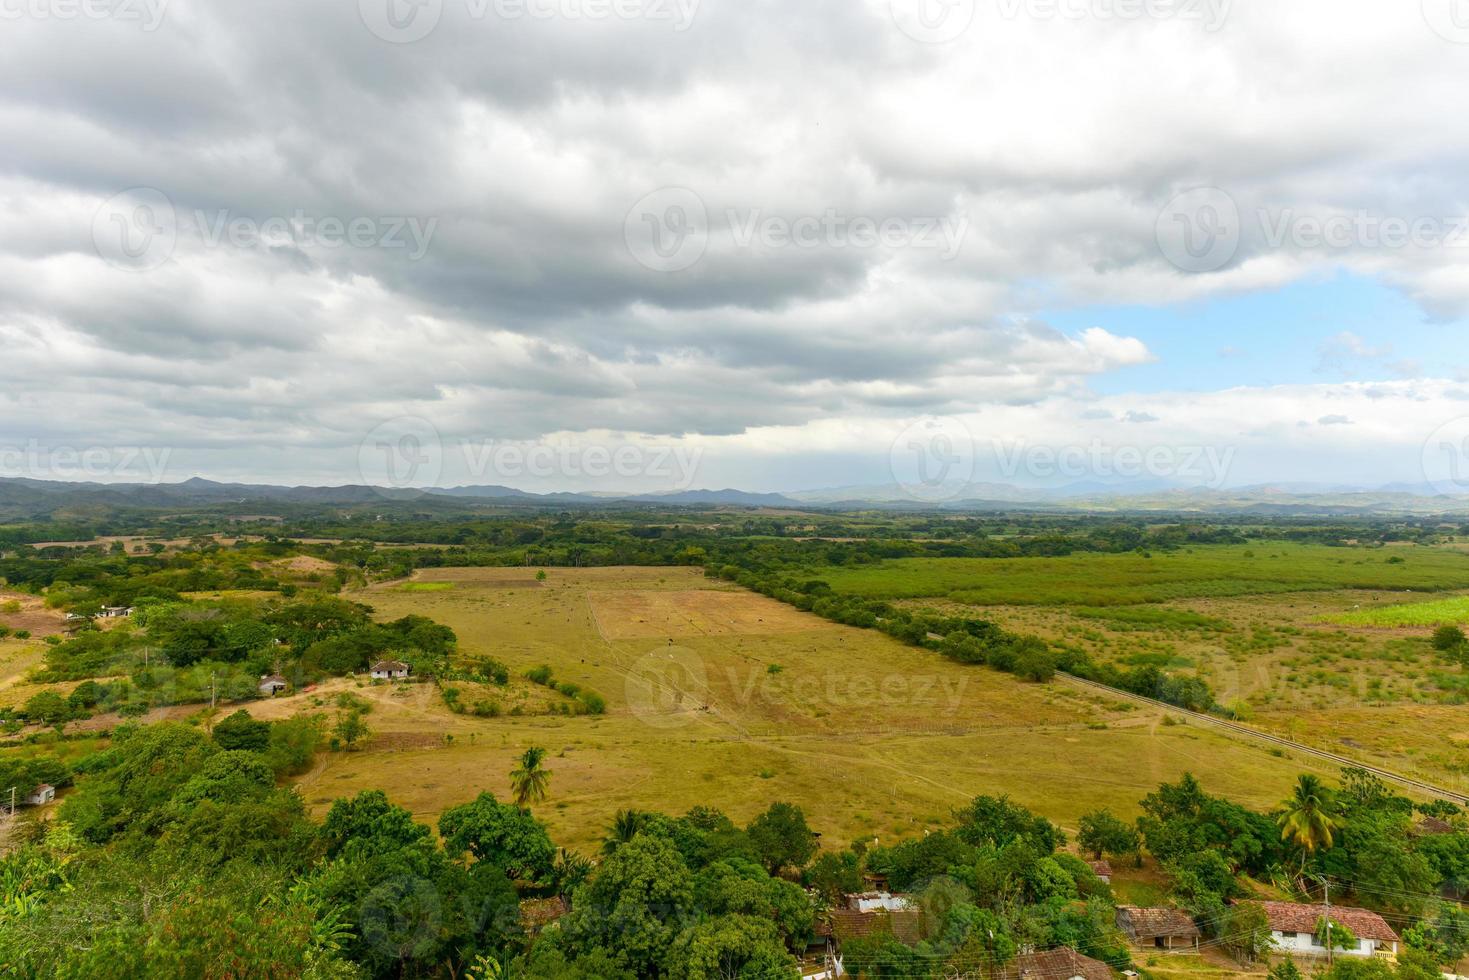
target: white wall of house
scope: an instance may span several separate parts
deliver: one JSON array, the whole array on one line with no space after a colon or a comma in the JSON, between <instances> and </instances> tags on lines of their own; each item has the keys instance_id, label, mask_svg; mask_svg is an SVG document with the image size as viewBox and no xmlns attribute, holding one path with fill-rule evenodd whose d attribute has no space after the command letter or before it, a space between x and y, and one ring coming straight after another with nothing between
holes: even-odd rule
<instances>
[{"instance_id":1,"label":"white wall of house","mask_svg":"<svg viewBox=\"0 0 1469 980\"><path fill-rule=\"evenodd\" d=\"M877 895L860 895L852 896L851 904L857 911L868 912L877 910L898 911L912 907L911 899L905 896L882 893Z\"/></svg>"},{"instance_id":2,"label":"white wall of house","mask_svg":"<svg viewBox=\"0 0 1469 980\"><path fill-rule=\"evenodd\" d=\"M1311 955L1326 955L1327 950L1318 938L1309 933L1288 933L1273 930L1272 937L1278 951ZM1369 939L1359 939L1356 947L1347 949L1337 948L1334 955L1363 956L1372 956L1382 946L1385 952L1396 954L1398 944Z\"/></svg>"}]
</instances>

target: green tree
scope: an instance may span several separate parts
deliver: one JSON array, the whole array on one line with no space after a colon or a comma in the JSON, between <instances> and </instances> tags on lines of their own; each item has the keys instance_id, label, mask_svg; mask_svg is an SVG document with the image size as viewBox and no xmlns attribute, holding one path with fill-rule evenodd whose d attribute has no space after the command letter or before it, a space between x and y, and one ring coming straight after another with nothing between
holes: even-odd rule
<instances>
[{"instance_id":1,"label":"green tree","mask_svg":"<svg viewBox=\"0 0 1469 980\"><path fill-rule=\"evenodd\" d=\"M545 799L551 772L543 768L543 762L546 752L544 748L533 746L526 749L520 757L518 766L510 774L512 792L516 805L523 808L532 802L539 802Z\"/></svg>"},{"instance_id":2,"label":"green tree","mask_svg":"<svg viewBox=\"0 0 1469 980\"><path fill-rule=\"evenodd\" d=\"M652 815L646 812L630 808L619 808L608 826L608 832L602 842L602 853L610 855L623 845L627 843L650 824Z\"/></svg>"},{"instance_id":3,"label":"green tree","mask_svg":"<svg viewBox=\"0 0 1469 980\"><path fill-rule=\"evenodd\" d=\"M1335 832L1339 826L1333 793L1318 777L1310 774L1301 774L1291 796L1282 803L1282 812L1277 819L1283 839L1294 842L1302 851L1302 870L1310 855L1321 849L1329 849L1333 844Z\"/></svg>"},{"instance_id":4,"label":"green tree","mask_svg":"<svg viewBox=\"0 0 1469 980\"><path fill-rule=\"evenodd\" d=\"M601 949L618 957L638 976L657 976L685 922L694 912L692 877L674 844L659 835L641 834L606 859L588 881L574 895L571 912L562 920L562 931L572 949L582 955Z\"/></svg>"},{"instance_id":5,"label":"green tree","mask_svg":"<svg viewBox=\"0 0 1469 980\"><path fill-rule=\"evenodd\" d=\"M271 725L267 722L256 720L246 711L241 708L214 726L212 737L222 748L262 752L269 746Z\"/></svg>"},{"instance_id":6,"label":"green tree","mask_svg":"<svg viewBox=\"0 0 1469 980\"><path fill-rule=\"evenodd\" d=\"M794 804L776 802L754 819L746 831L757 855L771 875L778 875L784 867L803 868L817 851L816 837L807 824L802 810Z\"/></svg>"},{"instance_id":7,"label":"green tree","mask_svg":"<svg viewBox=\"0 0 1469 980\"><path fill-rule=\"evenodd\" d=\"M1448 652L1460 650L1469 644L1469 639L1460 627L1453 625L1442 625L1435 630L1432 637L1432 644L1435 649L1442 652Z\"/></svg>"},{"instance_id":8,"label":"green tree","mask_svg":"<svg viewBox=\"0 0 1469 980\"><path fill-rule=\"evenodd\" d=\"M355 744L370 735L370 730L361 712L356 710L343 710L338 713L337 720L332 730L333 734L347 750L351 751Z\"/></svg>"},{"instance_id":9,"label":"green tree","mask_svg":"<svg viewBox=\"0 0 1469 980\"><path fill-rule=\"evenodd\" d=\"M683 931L672 944L666 974L672 980L702 980L713 977L773 977L794 975L798 964L782 945L773 925L768 921L744 915L725 915L699 923Z\"/></svg>"},{"instance_id":10,"label":"green tree","mask_svg":"<svg viewBox=\"0 0 1469 980\"><path fill-rule=\"evenodd\" d=\"M492 794L485 792L469 803L445 810L439 821L439 829L446 851L453 857L468 851L479 861L486 861L503 868L513 878L531 881L545 881L551 877L556 858L556 850L544 826L526 810L498 802Z\"/></svg>"},{"instance_id":11,"label":"green tree","mask_svg":"<svg viewBox=\"0 0 1469 980\"><path fill-rule=\"evenodd\" d=\"M1114 856L1133 855L1139 853L1140 841L1138 831L1132 826L1113 815L1109 810L1105 809L1084 814L1080 819L1078 843L1082 850L1092 853L1094 859L1101 859L1105 853Z\"/></svg>"}]
</instances>

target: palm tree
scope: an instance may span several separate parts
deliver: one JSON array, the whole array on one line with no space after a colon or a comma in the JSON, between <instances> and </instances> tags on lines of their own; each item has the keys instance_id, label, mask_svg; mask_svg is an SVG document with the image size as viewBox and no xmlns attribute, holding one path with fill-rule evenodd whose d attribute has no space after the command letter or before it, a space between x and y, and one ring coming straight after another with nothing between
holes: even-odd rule
<instances>
[{"instance_id":1,"label":"palm tree","mask_svg":"<svg viewBox=\"0 0 1469 980\"><path fill-rule=\"evenodd\" d=\"M612 822L608 827L608 835L603 842L603 853L609 855L616 851L621 846L631 841L648 824L650 816L647 812L626 808L617 811Z\"/></svg>"},{"instance_id":2,"label":"palm tree","mask_svg":"<svg viewBox=\"0 0 1469 980\"><path fill-rule=\"evenodd\" d=\"M1333 833L1340 823L1334 814L1335 804L1334 793L1315 775L1304 774L1299 777L1291 798L1283 802L1283 811L1276 820L1282 831L1282 839L1292 841L1302 848L1302 861L1301 866L1303 873L1307 858L1318 849L1332 847Z\"/></svg>"},{"instance_id":3,"label":"palm tree","mask_svg":"<svg viewBox=\"0 0 1469 980\"><path fill-rule=\"evenodd\" d=\"M543 748L534 746L526 749L520 758L518 767L510 773L513 795L517 806L524 808L531 802L539 802L545 798L551 772L542 768L542 762L547 751Z\"/></svg>"}]
</instances>

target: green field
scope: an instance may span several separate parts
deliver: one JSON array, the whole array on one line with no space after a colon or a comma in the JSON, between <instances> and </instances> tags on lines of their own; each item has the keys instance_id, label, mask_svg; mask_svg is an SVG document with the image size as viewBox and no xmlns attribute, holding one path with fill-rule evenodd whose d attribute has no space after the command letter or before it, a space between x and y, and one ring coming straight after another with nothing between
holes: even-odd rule
<instances>
[{"instance_id":1,"label":"green field","mask_svg":"<svg viewBox=\"0 0 1469 980\"><path fill-rule=\"evenodd\" d=\"M1116 606L1188 599L1350 589L1427 592L1469 589L1469 554L1454 550L1419 547L1383 548L1348 548L1268 542L1249 546L1199 546L1171 553L1083 554L1052 558L983 559L912 558L887 560L873 565L813 568L812 575L829 583L838 592L893 599L938 598L974 605Z\"/></svg>"},{"instance_id":2,"label":"green field","mask_svg":"<svg viewBox=\"0 0 1469 980\"><path fill-rule=\"evenodd\" d=\"M617 808L629 807L678 813L704 803L746 820L776 799L795 801L834 847L856 838L887 840L942 825L952 808L981 793L1004 793L1074 829L1079 814L1102 805L1130 814L1147 791L1189 769L1217 792L1264 807L1279 800L1298 771L1331 768L1274 754L1265 748L1192 725L1163 725L1161 713L1058 685L1030 685L986 668L956 664L873 631L840 626L682 568L551 569L546 583L506 569L430 569L419 580L455 583L449 591L404 591L394 584L357 593L383 620L416 612L455 628L462 658L493 655L518 673L546 663L558 677L597 691L608 700L605 716L563 717L533 710L486 719L450 712L431 685L364 686L357 690L376 704L369 721L375 732L364 751L328 755L299 783L307 801L317 807L362 788L381 788L425 821L487 789L504 797L514 758L527 744L546 746L553 775L550 801L540 810L558 841L592 851ZM249 710L272 715L314 709L309 696L261 702ZM508 706L526 684L517 678L501 697Z\"/></svg>"},{"instance_id":3,"label":"green field","mask_svg":"<svg viewBox=\"0 0 1469 980\"><path fill-rule=\"evenodd\" d=\"M1384 627L1431 627L1443 625L1455 625L1469 622L1469 596L1458 596L1451 598L1419 603L1409 603L1356 610L1328 617L1326 621L1349 626Z\"/></svg>"}]
</instances>

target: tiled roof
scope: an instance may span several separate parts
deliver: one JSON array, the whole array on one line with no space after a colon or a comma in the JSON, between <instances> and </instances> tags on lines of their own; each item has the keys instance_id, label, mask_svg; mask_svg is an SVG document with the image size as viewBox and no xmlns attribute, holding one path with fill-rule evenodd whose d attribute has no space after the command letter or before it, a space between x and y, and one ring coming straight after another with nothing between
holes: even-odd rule
<instances>
[{"instance_id":1,"label":"tiled roof","mask_svg":"<svg viewBox=\"0 0 1469 980\"><path fill-rule=\"evenodd\" d=\"M828 913L831 933L838 941L856 938L866 938L874 935L891 934L899 941L909 945L916 944L921 938L921 912L915 909L890 911L878 910L864 912L848 909L833 909Z\"/></svg>"},{"instance_id":2,"label":"tiled roof","mask_svg":"<svg viewBox=\"0 0 1469 980\"><path fill-rule=\"evenodd\" d=\"M528 899L521 901L519 905L520 922L529 929L539 929L556 921L568 911L567 903L560 896L555 897Z\"/></svg>"},{"instance_id":3,"label":"tiled roof","mask_svg":"<svg viewBox=\"0 0 1469 980\"><path fill-rule=\"evenodd\" d=\"M1145 908L1130 906L1119 906L1117 910L1118 926L1134 940L1151 940L1159 937L1192 939L1197 938L1202 934L1191 917L1182 911L1169 908Z\"/></svg>"},{"instance_id":4,"label":"tiled roof","mask_svg":"<svg viewBox=\"0 0 1469 980\"><path fill-rule=\"evenodd\" d=\"M1259 904L1264 908L1271 930L1311 934L1315 932L1317 921L1328 912L1325 906L1266 901ZM1387 942L1399 942L1399 937L1394 931L1377 913L1367 910L1333 905L1330 909L1330 919L1345 926L1360 939L1370 939Z\"/></svg>"},{"instance_id":5,"label":"tiled roof","mask_svg":"<svg viewBox=\"0 0 1469 980\"><path fill-rule=\"evenodd\" d=\"M384 660L373 664L370 669L372 672L387 671L400 671L408 669L408 665L399 661L389 660Z\"/></svg>"},{"instance_id":6,"label":"tiled roof","mask_svg":"<svg viewBox=\"0 0 1469 980\"><path fill-rule=\"evenodd\" d=\"M1109 863L1104 860L1098 860L1096 861L1088 861L1087 863L1098 877L1109 877L1113 874Z\"/></svg>"},{"instance_id":7,"label":"tiled roof","mask_svg":"<svg viewBox=\"0 0 1469 980\"><path fill-rule=\"evenodd\" d=\"M1072 949L1063 947L1058 949L1020 954L1001 973L1002 980L1068 980L1080 976L1086 980L1114 980L1114 973L1111 967L1103 962L1083 955Z\"/></svg>"}]
</instances>

